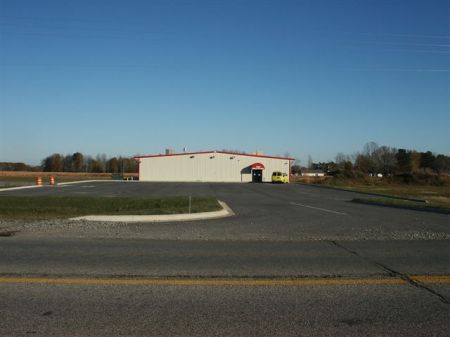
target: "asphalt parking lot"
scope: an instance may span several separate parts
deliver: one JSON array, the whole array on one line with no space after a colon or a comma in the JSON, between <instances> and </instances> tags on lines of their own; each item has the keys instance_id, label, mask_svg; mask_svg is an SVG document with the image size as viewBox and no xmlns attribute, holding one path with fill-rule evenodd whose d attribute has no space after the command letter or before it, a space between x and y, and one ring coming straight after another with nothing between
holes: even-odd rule
<instances>
[{"instance_id":1,"label":"asphalt parking lot","mask_svg":"<svg viewBox=\"0 0 450 337\"><path fill-rule=\"evenodd\" d=\"M345 240L396 239L400 240L419 239L450 239L449 215L351 203L352 199L360 195L356 193L296 184L281 185L265 184L213 183L166 183L109 181L107 182L87 182L72 184L0 192L0 195L45 196L43 195L72 196L189 196L213 196L227 203L237 215L233 217L213 220L167 224L154 224L150 226L134 225L139 227L142 232L149 234L151 238L172 239L176 232L177 238L192 239L206 239L273 240L281 241L292 240Z\"/></svg>"}]
</instances>

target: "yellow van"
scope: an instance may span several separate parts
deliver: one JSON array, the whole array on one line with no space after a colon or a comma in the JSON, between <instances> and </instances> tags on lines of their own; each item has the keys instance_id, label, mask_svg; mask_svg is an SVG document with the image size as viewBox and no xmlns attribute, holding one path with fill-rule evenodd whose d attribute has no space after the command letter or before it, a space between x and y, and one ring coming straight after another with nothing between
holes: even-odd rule
<instances>
[{"instance_id":1,"label":"yellow van","mask_svg":"<svg viewBox=\"0 0 450 337\"><path fill-rule=\"evenodd\" d=\"M289 182L289 178L287 174L285 173L280 172L278 171L274 171L272 175L272 183L287 183Z\"/></svg>"}]
</instances>

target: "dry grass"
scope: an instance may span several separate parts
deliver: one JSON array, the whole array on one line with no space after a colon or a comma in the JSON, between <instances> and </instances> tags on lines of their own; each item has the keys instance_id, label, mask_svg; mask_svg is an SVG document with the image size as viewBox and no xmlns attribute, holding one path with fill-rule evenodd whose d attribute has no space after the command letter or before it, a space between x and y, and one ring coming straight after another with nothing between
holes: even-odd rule
<instances>
[{"instance_id":1,"label":"dry grass","mask_svg":"<svg viewBox=\"0 0 450 337\"><path fill-rule=\"evenodd\" d=\"M72 172L40 172L18 171L0 171L0 178L7 177L16 178L29 177L33 177L33 178L38 176L45 177L55 176L56 177L93 177L100 178L104 177L106 179L111 177L111 173L94 173Z\"/></svg>"},{"instance_id":2,"label":"dry grass","mask_svg":"<svg viewBox=\"0 0 450 337\"><path fill-rule=\"evenodd\" d=\"M325 181L330 179L331 177L326 176L322 177L317 177L299 176L295 176L291 175L290 178L290 182L298 182L308 184L319 184L324 182Z\"/></svg>"},{"instance_id":3,"label":"dry grass","mask_svg":"<svg viewBox=\"0 0 450 337\"><path fill-rule=\"evenodd\" d=\"M89 180L108 180L112 179L112 173L94 173L72 172L40 172L18 171L0 171L0 187L11 187L35 184L36 177L41 177L43 181L43 184L48 184L52 175L55 179L56 183ZM126 173L123 177L132 177L136 179L138 178L138 173Z\"/></svg>"},{"instance_id":4,"label":"dry grass","mask_svg":"<svg viewBox=\"0 0 450 337\"><path fill-rule=\"evenodd\" d=\"M111 174L101 174L79 173L57 172L20 172L0 171L0 188L4 188L21 186L28 185L35 185L37 176L42 178L42 182L45 186L50 183L50 176L54 177L56 183L77 181L90 180L107 180L111 179Z\"/></svg>"},{"instance_id":5,"label":"dry grass","mask_svg":"<svg viewBox=\"0 0 450 337\"><path fill-rule=\"evenodd\" d=\"M345 180L340 181L336 184L336 180L330 181L329 179L321 182L321 186L327 186L339 189L339 188L349 190L360 192L372 193L387 196L401 197L426 200L431 204L441 207L450 207L450 187L446 184L441 186L431 185L403 184L388 183L380 180L373 184L366 184L356 181L343 181ZM317 184L317 182L310 182L313 184ZM330 182L334 182L331 185Z\"/></svg>"},{"instance_id":6,"label":"dry grass","mask_svg":"<svg viewBox=\"0 0 450 337\"><path fill-rule=\"evenodd\" d=\"M364 179L356 179L332 177L291 177L291 181L309 184L314 184L341 189L377 194L383 196L391 196L418 199L426 200L431 204L437 207L441 207L450 208L450 178L446 177L442 177L440 184L420 183L405 183L393 182L384 178L370 177L364 177Z\"/></svg>"},{"instance_id":7,"label":"dry grass","mask_svg":"<svg viewBox=\"0 0 450 337\"><path fill-rule=\"evenodd\" d=\"M360 185L347 186L348 189L365 192L382 194L402 197L422 199L427 201L432 204L443 207L450 207L450 190L449 186L416 185L404 185L393 184L389 185L378 185L374 186Z\"/></svg>"}]
</instances>

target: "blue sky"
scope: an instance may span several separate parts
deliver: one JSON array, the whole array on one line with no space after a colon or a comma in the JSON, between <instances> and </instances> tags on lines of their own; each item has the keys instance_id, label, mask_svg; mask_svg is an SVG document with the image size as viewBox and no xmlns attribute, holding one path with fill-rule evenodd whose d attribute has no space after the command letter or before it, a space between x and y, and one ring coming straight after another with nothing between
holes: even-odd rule
<instances>
[{"instance_id":1,"label":"blue sky","mask_svg":"<svg viewBox=\"0 0 450 337\"><path fill-rule=\"evenodd\" d=\"M50 1L0 0L0 161L20 161L35 164L51 153L72 153L78 151L88 154L127 155L161 153L166 148L193 151L216 149L251 151L262 149L265 154L280 155L288 153L306 163L309 154L316 161L332 160L339 151L350 154L360 150L368 140L383 145L450 154L450 2L441 0L354 0L256 1L237 0L79 1Z\"/></svg>"}]
</instances>

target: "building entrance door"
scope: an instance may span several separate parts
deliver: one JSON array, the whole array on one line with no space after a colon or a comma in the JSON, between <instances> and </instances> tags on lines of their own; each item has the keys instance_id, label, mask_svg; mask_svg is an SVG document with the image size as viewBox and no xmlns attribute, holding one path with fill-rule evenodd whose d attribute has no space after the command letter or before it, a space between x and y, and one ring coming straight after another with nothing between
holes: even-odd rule
<instances>
[{"instance_id":1,"label":"building entrance door","mask_svg":"<svg viewBox=\"0 0 450 337\"><path fill-rule=\"evenodd\" d=\"M262 183L262 170L252 170L252 182L255 183Z\"/></svg>"}]
</instances>

